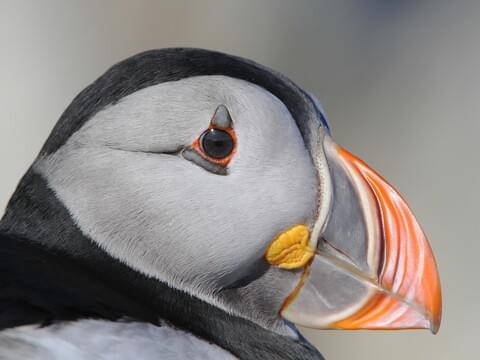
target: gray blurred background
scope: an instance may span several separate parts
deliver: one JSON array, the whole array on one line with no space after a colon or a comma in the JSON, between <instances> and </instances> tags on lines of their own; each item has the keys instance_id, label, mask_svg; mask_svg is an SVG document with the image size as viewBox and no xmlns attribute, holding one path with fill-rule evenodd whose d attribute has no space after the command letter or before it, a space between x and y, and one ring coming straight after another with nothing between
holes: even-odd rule
<instances>
[{"instance_id":1,"label":"gray blurred background","mask_svg":"<svg viewBox=\"0 0 480 360\"><path fill-rule=\"evenodd\" d=\"M204 47L244 56L281 71L320 98L327 112L336 141L362 157L395 185L408 200L429 237L439 264L444 296L443 324L437 337L423 331L375 332L304 331L328 359L479 359L480 289L479 284L480 226L478 206L480 202L479 136L480 132L480 1L414 0L244 1L33 1L0 1L0 214L20 178L36 155L60 114L76 94L115 62L146 49L176 46Z\"/></svg>"}]
</instances>

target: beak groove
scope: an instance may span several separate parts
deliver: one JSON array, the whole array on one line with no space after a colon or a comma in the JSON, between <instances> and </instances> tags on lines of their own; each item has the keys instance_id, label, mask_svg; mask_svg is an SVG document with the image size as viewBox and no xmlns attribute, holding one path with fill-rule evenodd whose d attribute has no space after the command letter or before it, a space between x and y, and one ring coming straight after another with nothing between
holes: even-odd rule
<instances>
[{"instance_id":1,"label":"beak groove","mask_svg":"<svg viewBox=\"0 0 480 360\"><path fill-rule=\"evenodd\" d=\"M435 334L440 327L442 302L439 277L434 257L426 236L406 203L396 190L364 162L352 154L326 139L324 147L330 170L342 174L333 178L332 209L329 215L325 233L318 239L316 254L305 270L302 280L285 303L281 312L284 317L297 324L316 328L347 329L380 329L384 330L429 328Z\"/></svg>"},{"instance_id":2,"label":"beak groove","mask_svg":"<svg viewBox=\"0 0 480 360\"><path fill-rule=\"evenodd\" d=\"M358 328L383 329L420 328L430 328L434 334L438 331L441 319L441 293L439 277L433 253L423 231L406 203L396 190L379 175L361 160L344 149L338 148L338 154L355 168L367 182L375 197L379 212L383 236L381 258L379 264L378 285L382 290L375 295L364 308L350 317L334 324L334 327L353 329Z\"/></svg>"}]
</instances>

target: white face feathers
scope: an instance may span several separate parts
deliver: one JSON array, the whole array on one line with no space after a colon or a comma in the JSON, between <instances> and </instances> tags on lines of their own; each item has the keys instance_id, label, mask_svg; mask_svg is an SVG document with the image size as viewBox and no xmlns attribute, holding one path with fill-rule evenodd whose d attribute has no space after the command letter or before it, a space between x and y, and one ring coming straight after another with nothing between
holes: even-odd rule
<instances>
[{"instance_id":1,"label":"white face feathers","mask_svg":"<svg viewBox=\"0 0 480 360\"><path fill-rule=\"evenodd\" d=\"M265 90L248 82L223 76L199 76L177 81L164 83L139 90L97 113L56 152L38 161L34 169L42 175L68 210L80 229L109 254L137 270L202 298L210 298L218 291L243 279L262 266L265 249L276 235L295 224L311 222L315 212L317 181L313 164L294 120L282 102ZM181 150L190 146L209 126L211 119L220 104L229 111L236 136L236 151L229 164L227 176L216 174L182 156ZM282 299L296 282L292 280Z\"/></svg>"}]
</instances>

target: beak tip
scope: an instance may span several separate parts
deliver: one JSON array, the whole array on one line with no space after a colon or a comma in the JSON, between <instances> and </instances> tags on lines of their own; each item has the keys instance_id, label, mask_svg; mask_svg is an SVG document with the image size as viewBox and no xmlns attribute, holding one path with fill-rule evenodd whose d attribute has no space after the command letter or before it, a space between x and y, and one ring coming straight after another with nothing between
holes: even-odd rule
<instances>
[{"instance_id":1,"label":"beak tip","mask_svg":"<svg viewBox=\"0 0 480 360\"><path fill-rule=\"evenodd\" d=\"M433 335L436 335L438 332L440 328L442 315L441 304L440 305L438 311L436 311L433 315L430 320L430 330Z\"/></svg>"}]
</instances>

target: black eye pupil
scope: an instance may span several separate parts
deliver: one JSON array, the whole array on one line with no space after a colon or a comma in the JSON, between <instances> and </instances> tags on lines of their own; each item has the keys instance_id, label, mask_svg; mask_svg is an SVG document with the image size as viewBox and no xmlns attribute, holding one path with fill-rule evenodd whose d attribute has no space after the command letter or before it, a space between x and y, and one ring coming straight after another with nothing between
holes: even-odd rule
<instances>
[{"instance_id":1,"label":"black eye pupil","mask_svg":"<svg viewBox=\"0 0 480 360\"><path fill-rule=\"evenodd\" d=\"M202 147L205 153L209 156L216 159L222 159L228 156L232 152L234 145L233 140L231 136L228 132L222 130L216 129L208 129L204 134L201 139Z\"/></svg>"}]
</instances>

